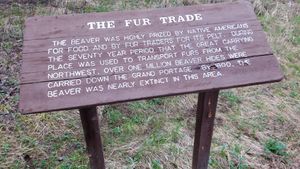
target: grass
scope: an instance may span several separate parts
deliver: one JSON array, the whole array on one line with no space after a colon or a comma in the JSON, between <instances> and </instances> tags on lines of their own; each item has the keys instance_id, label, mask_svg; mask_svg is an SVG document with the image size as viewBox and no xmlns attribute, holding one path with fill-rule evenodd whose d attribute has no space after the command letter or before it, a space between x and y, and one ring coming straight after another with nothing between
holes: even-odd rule
<instances>
[{"instance_id":1,"label":"grass","mask_svg":"<svg viewBox=\"0 0 300 169\"><path fill-rule=\"evenodd\" d=\"M88 5L87 5L83 7L83 11L84 13L99 12L107 12L112 10L113 1L105 0L104 1L100 1L96 3L98 4Z\"/></svg>"},{"instance_id":2,"label":"grass","mask_svg":"<svg viewBox=\"0 0 300 169\"><path fill-rule=\"evenodd\" d=\"M221 99L224 98L227 103L228 101L228 105L232 107L234 106L238 106L241 102L241 98L238 97L240 96L238 96L232 91L225 91L220 94Z\"/></svg>"},{"instance_id":3,"label":"grass","mask_svg":"<svg viewBox=\"0 0 300 169\"><path fill-rule=\"evenodd\" d=\"M295 168L299 167L300 111L300 70L299 29L300 25L299 10L299 0L290 7L282 1L270 1L254 0L255 11L261 22L276 56L279 60L285 75L285 81L275 84L224 90L220 93L209 164L210 168L230 168L234 169L255 168ZM73 168L88 168L88 157L85 151L85 144L78 112L74 110L44 114L21 116L17 109L19 89L19 78L24 21L26 17L34 15L53 15L94 12L105 12L113 10L119 10L157 8L188 5L196 3L208 3L208 1L180 1L172 0L168 1L150 0L141 1L131 0L101 1L96 0L83 2L56 1L24 4L20 3L13 3L0 5L0 109L0 168L11 168L16 169L29 167L66 169ZM155 169L190 168L192 156L197 95L193 94L174 97L160 98L132 102L99 107L100 126L107 168L150 168Z\"/></svg>"},{"instance_id":4,"label":"grass","mask_svg":"<svg viewBox=\"0 0 300 169\"><path fill-rule=\"evenodd\" d=\"M154 169L162 169L160 162L157 160L152 160L151 168Z\"/></svg>"},{"instance_id":5,"label":"grass","mask_svg":"<svg viewBox=\"0 0 300 169\"><path fill-rule=\"evenodd\" d=\"M225 167L218 158L226 159L228 164L227 168L234 169L245 169L252 168L248 163L247 165L245 154L246 154L248 150L242 147L241 145L237 144L229 145L226 144L222 145L219 151L215 152L213 152L209 162L211 167L216 168L221 168Z\"/></svg>"},{"instance_id":6,"label":"grass","mask_svg":"<svg viewBox=\"0 0 300 169\"><path fill-rule=\"evenodd\" d=\"M269 139L265 142L264 147L264 149L266 153L271 153L281 156L286 156L289 154L286 151L287 148L285 144L277 140L273 139Z\"/></svg>"},{"instance_id":7,"label":"grass","mask_svg":"<svg viewBox=\"0 0 300 169\"><path fill-rule=\"evenodd\" d=\"M290 38L291 42L295 45L300 45L300 16L295 16L293 19L292 17L292 21L295 26L296 29L293 30L290 36Z\"/></svg>"}]
</instances>

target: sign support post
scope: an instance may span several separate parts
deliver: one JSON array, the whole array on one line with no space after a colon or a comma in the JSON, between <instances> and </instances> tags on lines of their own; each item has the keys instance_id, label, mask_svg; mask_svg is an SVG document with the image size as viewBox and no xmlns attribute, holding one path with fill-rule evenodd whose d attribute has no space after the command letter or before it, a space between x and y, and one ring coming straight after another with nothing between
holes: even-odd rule
<instances>
[{"instance_id":1,"label":"sign support post","mask_svg":"<svg viewBox=\"0 0 300 169\"><path fill-rule=\"evenodd\" d=\"M208 165L211 142L212 138L214 121L215 117L216 110L218 98L219 90L215 91L210 91L202 93L199 93L198 100L196 119L195 133L194 146L193 156L192 169L207 169Z\"/></svg>"},{"instance_id":2,"label":"sign support post","mask_svg":"<svg viewBox=\"0 0 300 169\"><path fill-rule=\"evenodd\" d=\"M105 169L104 158L103 154L101 138L100 133L100 129L97 111L96 106L84 108L79 109L79 110L84 133L86 144L88 154L90 163L90 168L93 169Z\"/></svg>"}]
</instances>

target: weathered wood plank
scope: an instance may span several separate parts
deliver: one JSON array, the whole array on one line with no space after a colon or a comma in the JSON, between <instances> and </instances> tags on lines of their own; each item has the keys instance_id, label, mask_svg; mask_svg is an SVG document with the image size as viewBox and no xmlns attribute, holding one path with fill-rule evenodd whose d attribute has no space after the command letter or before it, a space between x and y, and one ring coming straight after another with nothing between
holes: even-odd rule
<instances>
[{"instance_id":1,"label":"weathered wood plank","mask_svg":"<svg viewBox=\"0 0 300 169\"><path fill-rule=\"evenodd\" d=\"M122 29L116 32L106 32L106 33L102 35L101 33L97 32L91 32L90 34L86 35L71 36L60 38L51 38L45 39L29 40L24 43L23 50L23 54L31 53L35 53L46 52L51 46L52 48L52 40L59 40L57 41L65 40L69 41L73 39L86 39L95 37L100 39L103 40L99 43L105 43L105 42L102 37L116 36L133 35L144 34L146 35L150 33L162 31L162 27L156 26L152 26L144 29L139 29L141 30L135 29L134 33L131 29ZM258 32L262 31L262 28L260 22L259 22L255 19L248 20L242 19L238 19L240 20L227 22L209 24L205 25L199 23L196 25L190 25L186 27L182 27L178 28L179 24L169 25L166 27L167 31L171 31L174 35L174 31L178 30L182 30L186 31L190 29L197 29L209 27L212 28L220 26L236 24L242 24L247 23L249 27L250 30L251 28L254 32ZM221 31L217 31L212 29L211 28L210 33L216 33L221 32L226 36L223 38L229 37L230 31L230 30ZM126 41L125 40L121 38L122 39L118 42ZM86 44L89 46L93 46L93 44ZM202 33L205 34L209 34L206 32ZM66 50L67 48L68 47L63 48ZM71 45L74 46L79 46L77 45Z\"/></svg>"},{"instance_id":2,"label":"weathered wood plank","mask_svg":"<svg viewBox=\"0 0 300 169\"><path fill-rule=\"evenodd\" d=\"M144 62L135 60L134 62L130 63L125 63L119 64L123 66L125 71L117 72L105 72L110 66L99 65L100 59L92 60L99 64L94 67L88 68L84 67L82 68L75 62L67 62L73 64L72 69L68 70L64 70L58 71L63 73L67 73L71 71L90 70L95 69L95 72L90 74L79 74L75 76L69 77L66 75L59 78L55 78L49 79L49 75L57 72L56 70L47 71L47 65L41 66L41 62L32 62L28 63L24 62L24 65L31 65L31 67L29 66L26 73L25 70L21 76L22 84L31 83L45 82L50 81L71 79L87 77L110 76L116 74L128 74L136 72L144 72L153 70L162 69L160 67L156 68L150 65L156 65L163 66L164 69L183 66L187 66L194 67L199 65L203 65L217 63L221 61L213 61L207 60L213 55L207 55L186 57L178 56L179 54L175 56L173 52L168 54L171 58L167 59L153 60ZM262 56L272 54L268 46L262 46L256 47L257 45L256 43L248 48L240 48L246 53L245 57L240 57L240 59L244 59L249 58L255 56ZM233 53L227 51L223 51L217 54L222 55L224 58L223 62L234 60L230 57ZM129 70L132 65L140 65L141 70L133 71ZM162 61L166 63L170 63L170 65L165 65L167 66L161 65ZM189 61L186 63L179 63L179 61ZM57 67L57 64L52 64ZM187 63L191 61L193 63ZM35 72L29 72L33 70ZM118 61L119 63L122 61Z\"/></svg>"},{"instance_id":3,"label":"weathered wood plank","mask_svg":"<svg viewBox=\"0 0 300 169\"><path fill-rule=\"evenodd\" d=\"M155 84L146 84L145 80L150 78L140 78L136 79L129 77L125 82L134 82L140 84L133 87L128 87L106 90L103 91L86 93L85 87L103 85L103 88L107 88L108 83L109 84L117 83L120 82L111 78L111 81L98 82L93 84L85 84L86 78L82 80L82 84L80 86L83 90L81 92L75 95L67 95L51 98L47 97L47 91L52 90L47 87L49 83L41 83L25 84L21 86L20 104L20 108L23 113L41 112L66 109L77 108L89 105L96 105L113 103L122 101L126 101L142 99L154 97L172 95L217 89L221 89L249 85L271 82L280 81L283 76L279 70L280 69L273 55L267 55L258 57L248 58L250 65L245 64L241 65L236 62L235 67L226 68L222 68L215 70L222 72L222 76L216 77L211 77L203 78L203 73L212 71L204 71L198 68L192 70L192 72L186 73L177 73L173 76L180 76L181 81L177 82L173 82L172 76L162 76L165 77L169 77L169 82L161 81L165 83L153 85ZM187 80L185 80L184 74L186 77L193 74L197 74L198 78ZM69 89L67 87L59 89ZM141 82L144 86L140 86ZM78 86L74 86L75 89Z\"/></svg>"},{"instance_id":4,"label":"weathered wood plank","mask_svg":"<svg viewBox=\"0 0 300 169\"><path fill-rule=\"evenodd\" d=\"M88 35L85 24L87 21L98 20L100 21L104 19L107 20L116 20L117 25L116 29L106 30L94 30L93 32L101 33L107 34L117 32L124 29L124 24L123 20L127 19L148 17L149 18L157 18L158 16L181 15L190 14L200 12L205 20L200 24L203 25L215 23L221 23L232 22L238 20L250 20L256 18L250 3L246 2L234 2L232 3L226 3L220 4L182 7L163 9L151 9L131 11L113 12L106 13L78 14L58 16L46 16L42 17L38 16L32 17L26 20L25 26L30 29L26 29L24 36L24 40L42 39L77 36ZM133 28L138 31L150 29L152 28L146 26L144 27L135 27ZM154 26L160 24L159 20L155 19L152 21ZM197 23L190 22L189 25L191 26ZM181 25L178 22L177 25ZM73 33L76 32L76 35Z\"/></svg>"}]
</instances>

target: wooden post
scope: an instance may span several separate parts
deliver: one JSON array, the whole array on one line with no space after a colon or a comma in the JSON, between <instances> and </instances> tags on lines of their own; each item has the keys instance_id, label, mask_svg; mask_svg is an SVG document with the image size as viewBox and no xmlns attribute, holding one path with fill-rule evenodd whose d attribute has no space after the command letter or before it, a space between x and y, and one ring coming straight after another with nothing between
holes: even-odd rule
<instances>
[{"instance_id":1,"label":"wooden post","mask_svg":"<svg viewBox=\"0 0 300 169\"><path fill-rule=\"evenodd\" d=\"M193 158L192 169L207 169L208 165L211 142L212 138L214 121L219 91L215 91L211 91L203 93L199 93L198 100L196 119L195 135L194 144Z\"/></svg>"},{"instance_id":2,"label":"wooden post","mask_svg":"<svg viewBox=\"0 0 300 169\"><path fill-rule=\"evenodd\" d=\"M96 106L94 107L89 107L80 109L80 115L84 133L86 142L87 150L90 162L90 168L93 169L105 169L104 158L103 154L101 138L100 133L100 129L98 120L98 116Z\"/></svg>"}]
</instances>

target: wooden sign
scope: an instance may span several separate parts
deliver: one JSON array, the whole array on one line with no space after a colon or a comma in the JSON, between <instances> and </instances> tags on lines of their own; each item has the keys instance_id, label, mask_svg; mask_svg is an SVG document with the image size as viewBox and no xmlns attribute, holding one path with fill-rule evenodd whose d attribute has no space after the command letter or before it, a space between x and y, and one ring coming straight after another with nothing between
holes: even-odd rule
<instances>
[{"instance_id":1,"label":"wooden sign","mask_svg":"<svg viewBox=\"0 0 300 169\"><path fill-rule=\"evenodd\" d=\"M250 4L246 2L236 2L231 3L160 9L154 9L143 11L135 11L83 14L59 16L33 17L27 19L25 26L20 95L20 109L23 114L76 108L163 96L236 87L278 81L283 77L278 64L268 44L261 26L257 19Z\"/></svg>"},{"instance_id":2,"label":"wooden sign","mask_svg":"<svg viewBox=\"0 0 300 169\"><path fill-rule=\"evenodd\" d=\"M23 58L21 77L20 100L19 108L23 114L78 108L79 109L90 161L90 168L95 169L105 169L96 105L100 105L133 100L195 92L199 92L195 131L192 169L205 169L208 165L210 148L213 131L213 126L219 91L221 89L280 81L283 77L276 59L273 55L261 26L257 20L252 8L248 1L230 3L162 9L153 9L145 11L112 12L108 13L41 17L33 17L26 20L24 37Z\"/></svg>"}]
</instances>

